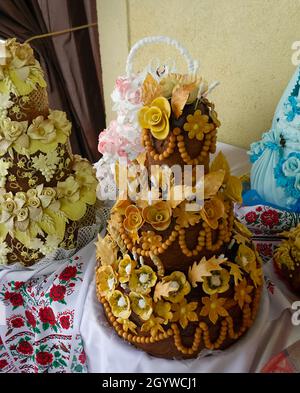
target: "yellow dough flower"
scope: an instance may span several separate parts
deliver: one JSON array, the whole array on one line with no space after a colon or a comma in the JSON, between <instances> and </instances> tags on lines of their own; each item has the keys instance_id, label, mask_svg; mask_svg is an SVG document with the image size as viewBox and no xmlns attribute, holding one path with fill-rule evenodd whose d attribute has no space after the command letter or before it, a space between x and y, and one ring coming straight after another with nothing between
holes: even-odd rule
<instances>
[{"instance_id":1,"label":"yellow dough flower","mask_svg":"<svg viewBox=\"0 0 300 393\"><path fill-rule=\"evenodd\" d=\"M159 300L155 305L154 310L155 314L159 315L158 316L163 318L165 322L163 323L166 323L173 318L173 314L171 310L171 303L163 301L164 300Z\"/></svg>"},{"instance_id":2,"label":"yellow dough flower","mask_svg":"<svg viewBox=\"0 0 300 393\"><path fill-rule=\"evenodd\" d=\"M235 287L235 292L234 299L239 302L238 303L241 309L243 308L245 302L246 303L250 303L252 299L251 298L250 293L252 292L253 288L253 286L247 285L247 281L248 280L244 279Z\"/></svg>"},{"instance_id":3,"label":"yellow dough flower","mask_svg":"<svg viewBox=\"0 0 300 393\"><path fill-rule=\"evenodd\" d=\"M225 298L218 298L218 294L214 294L209 297L206 297L202 298L202 302L204 305L201 310L200 315L203 316L208 316L210 320L213 324L215 324L220 316L226 317L228 314L227 310L223 307L226 300Z\"/></svg>"},{"instance_id":4,"label":"yellow dough flower","mask_svg":"<svg viewBox=\"0 0 300 393\"><path fill-rule=\"evenodd\" d=\"M126 208L125 213L125 218L123 224L125 229L129 232L136 232L143 224L143 220L140 209L134 205L130 205Z\"/></svg>"},{"instance_id":5,"label":"yellow dough flower","mask_svg":"<svg viewBox=\"0 0 300 393\"><path fill-rule=\"evenodd\" d=\"M256 260L255 252L249 247L243 244L240 244L238 250L237 255L235 260L245 271L249 272L249 268L253 262L254 264Z\"/></svg>"},{"instance_id":6,"label":"yellow dough flower","mask_svg":"<svg viewBox=\"0 0 300 393\"><path fill-rule=\"evenodd\" d=\"M164 201L160 201L152 205L148 206L143 209L143 217L145 221L151 224L153 228L154 228L159 231L162 231L168 228L171 222L172 211L170 206L168 202Z\"/></svg>"},{"instance_id":7,"label":"yellow dough flower","mask_svg":"<svg viewBox=\"0 0 300 393\"><path fill-rule=\"evenodd\" d=\"M221 293L226 292L229 288L229 284L230 276L229 272L225 269L224 269L217 271L213 271L211 276L205 277L203 279L203 290L208 294Z\"/></svg>"},{"instance_id":8,"label":"yellow dough flower","mask_svg":"<svg viewBox=\"0 0 300 393\"><path fill-rule=\"evenodd\" d=\"M143 294L147 294L150 293L151 289L155 284L157 280L157 276L153 270L150 266L145 265L140 268L133 271L129 281L129 286L132 291Z\"/></svg>"},{"instance_id":9,"label":"yellow dough flower","mask_svg":"<svg viewBox=\"0 0 300 393\"><path fill-rule=\"evenodd\" d=\"M145 106L140 109L138 116L139 123L142 128L149 129L154 138L161 140L166 139L169 133L169 118L171 114L171 109L169 101L163 97L158 97L151 102L150 106Z\"/></svg>"},{"instance_id":10,"label":"yellow dough flower","mask_svg":"<svg viewBox=\"0 0 300 393\"><path fill-rule=\"evenodd\" d=\"M167 299L173 303L178 303L190 292L191 288L190 284L188 282L184 273L178 271L174 271L171 275L163 277L163 283L169 283L169 292L167 298Z\"/></svg>"},{"instance_id":11,"label":"yellow dough flower","mask_svg":"<svg viewBox=\"0 0 300 393\"><path fill-rule=\"evenodd\" d=\"M112 211L115 212L116 212L122 215L125 215L126 208L131 205L131 202L127 199L118 199L114 206L113 205Z\"/></svg>"},{"instance_id":12,"label":"yellow dough flower","mask_svg":"<svg viewBox=\"0 0 300 393\"><path fill-rule=\"evenodd\" d=\"M129 296L131 303L132 311L140 317L141 319L145 321L149 319L153 311L152 306L152 300L150 297L134 292L130 292Z\"/></svg>"},{"instance_id":13,"label":"yellow dough flower","mask_svg":"<svg viewBox=\"0 0 300 393\"><path fill-rule=\"evenodd\" d=\"M152 337L156 337L157 336L159 332L164 333L164 330L162 326L160 325L164 322L162 318L151 316L149 320L142 325L141 330L143 332L150 332L150 333Z\"/></svg>"},{"instance_id":14,"label":"yellow dough flower","mask_svg":"<svg viewBox=\"0 0 300 393\"><path fill-rule=\"evenodd\" d=\"M117 279L113 269L111 265L107 265L105 266L101 266L101 267L97 269L96 276L96 284L99 292L101 296L103 296L107 297L114 291L117 284Z\"/></svg>"},{"instance_id":15,"label":"yellow dough flower","mask_svg":"<svg viewBox=\"0 0 300 393\"><path fill-rule=\"evenodd\" d=\"M119 276L119 280L121 283L125 283L129 281L129 278L133 270L135 269L136 265L136 261L132 260L128 254L127 253L119 263L118 270Z\"/></svg>"},{"instance_id":16,"label":"yellow dough flower","mask_svg":"<svg viewBox=\"0 0 300 393\"><path fill-rule=\"evenodd\" d=\"M213 130L214 128L214 124L208 122L210 118L206 115L202 115L201 110L197 109L194 113L194 115L191 114L187 116L187 123L185 123L183 127L186 132L188 132L188 135L190 139L194 139L195 138L200 141L203 140L205 134Z\"/></svg>"},{"instance_id":17,"label":"yellow dough flower","mask_svg":"<svg viewBox=\"0 0 300 393\"><path fill-rule=\"evenodd\" d=\"M131 313L130 304L129 298L119 290L115 290L110 296L108 300L111 307L112 312L115 317L124 319L128 319Z\"/></svg>"},{"instance_id":18,"label":"yellow dough flower","mask_svg":"<svg viewBox=\"0 0 300 393\"><path fill-rule=\"evenodd\" d=\"M205 201L204 205L200 212L200 214L203 220L213 229L217 229L218 227L218 220L222 217L224 216L225 211L223 202L219 199L220 198L215 197L211 199L206 201Z\"/></svg>"},{"instance_id":19,"label":"yellow dough flower","mask_svg":"<svg viewBox=\"0 0 300 393\"><path fill-rule=\"evenodd\" d=\"M193 322L198 321L198 317L195 311L197 307L198 303L197 302L193 302L187 303L187 299L183 299L179 304L174 304L172 305L172 309L174 312L173 319L172 317L172 322L176 322L178 321L184 330L187 326L189 321Z\"/></svg>"},{"instance_id":20,"label":"yellow dough flower","mask_svg":"<svg viewBox=\"0 0 300 393\"><path fill-rule=\"evenodd\" d=\"M135 334L137 334L136 327L137 329L137 325L128 319L126 319L118 318L117 321L118 323L122 324L123 330L126 332L130 331Z\"/></svg>"}]
</instances>

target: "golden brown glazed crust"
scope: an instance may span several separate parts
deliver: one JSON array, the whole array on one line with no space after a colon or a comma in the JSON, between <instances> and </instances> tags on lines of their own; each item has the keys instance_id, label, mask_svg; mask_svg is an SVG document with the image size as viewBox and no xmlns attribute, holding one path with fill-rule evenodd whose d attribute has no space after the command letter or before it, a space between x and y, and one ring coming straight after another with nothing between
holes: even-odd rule
<instances>
[{"instance_id":1,"label":"golden brown glazed crust","mask_svg":"<svg viewBox=\"0 0 300 393\"><path fill-rule=\"evenodd\" d=\"M224 350L234 343L247 332L255 320L259 308L262 289L261 285L255 289L255 294L250 304L248 304L241 310L236 301L233 300L233 290L230 289L222 296L227 298L228 306L227 310L229 315L214 325L207 317L199 317L199 321L190 323L186 329L183 329L179 326L171 323L164 328L165 332L158 335L156 340L148 336L138 329L137 335L122 331L122 327L113 315L109 303L98 294L98 299L103 305L105 314L108 321L120 337L153 356L168 359L188 359L198 357L203 350ZM198 300L205 293L200 294L194 289L188 296L189 301ZM141 327L141 323L136 316L134 322ZM252 283L251 279L247 278L248 284ZM197 308L198 316L201 308Z\"/></svg>"}]
</instances>

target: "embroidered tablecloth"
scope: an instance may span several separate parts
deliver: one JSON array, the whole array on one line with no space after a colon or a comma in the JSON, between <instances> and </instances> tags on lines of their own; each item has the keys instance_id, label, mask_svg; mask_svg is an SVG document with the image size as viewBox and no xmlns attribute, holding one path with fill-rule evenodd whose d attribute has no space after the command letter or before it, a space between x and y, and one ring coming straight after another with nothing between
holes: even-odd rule
<instances>
[{"instance_id":1,"label":"embroidered tablecloth","mask_svg":"<svg viewBox=\"0 0 300 393\"><path fill-rule=\"evenodd\" d=\"M74 256L66 260L49 264L32 271L28 270L13 269L0 271L0 372L29 372L38 373L61 372L87 372L86 361L86 356L84 351L82 337L79 329L88 287L93 277L95 260L93 241Z\"/></svg>"},{"instance_id":2,"label":"embroidered tablecloth","mask_svg":"<svg viewBox=\"0 0 300 393\"><path fill-rule=\"evenodd\" d=\"M291 321L293 311L290 306L296 299L280 281L274 272L270 258L264 267L266 285L257 320L248 333L228 350L219 352L215 355L187 361L156 359L136 349L116 336L113 330L109 328L103 314L101 306L96 299L94 278L95 258L95 248L92 242L71 258L60 262L54 262L33 270L8 269L0 271L0 372L141 372L230 372L269 371L265 366L273 356L277 361L285 349L300 340L300 327L294 326ZM222 150L227 157L233 174L241 175L250 170L245 150L219 143L218 150Z\"/></svg>"}]
</instances>

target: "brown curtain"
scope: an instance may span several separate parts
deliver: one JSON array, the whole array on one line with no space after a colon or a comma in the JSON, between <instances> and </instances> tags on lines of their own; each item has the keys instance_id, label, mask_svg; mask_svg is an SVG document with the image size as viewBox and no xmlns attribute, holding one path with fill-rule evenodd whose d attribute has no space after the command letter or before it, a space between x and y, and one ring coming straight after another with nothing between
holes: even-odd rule
<instances>
[{"instance_id":1,"label":"brown curtain","mask_svg":"<svg viewBox=\"0 0 300 393\"><path fill-rule=\"evenodd\" d=\"M97 28L91 28L50 38L35 39L31 43L37 54L45 73L48 84L49 101L52 108L64 110L73 124L71 140L73 152L78 153L92 161L96 161L100 155L97 150L97 140L99 131L105 127L105 119L98 37ZM0 2L0 36L5 38L16 37L19 41L24 41L32 36L86 24L96 22L96 0L6 0Z\"/></svg>"}]
</instances>

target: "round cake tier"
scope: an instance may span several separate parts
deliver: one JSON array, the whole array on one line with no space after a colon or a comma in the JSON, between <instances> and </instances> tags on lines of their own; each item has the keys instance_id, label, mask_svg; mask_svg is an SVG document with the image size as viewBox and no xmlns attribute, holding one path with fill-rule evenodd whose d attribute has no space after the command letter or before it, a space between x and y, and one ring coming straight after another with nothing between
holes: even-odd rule
<instances>
[{"instance_id":1,"label":"round cake tier","mask_svg":"<svg viewBox=\"0 0 300 393\"><path fill-rule=\"evenodd\" d=\"M10 100L13 104L8 110L7 116L14 121L28 121L29 125L37 116L42 116L46 118L49 114L49 108L48 97L46 88L40 87L37 83L35 88L30 94L17 96L12 93L10 95Z\"/></svg>"},{"instance_id":2,"label":"round cake tier","mask_svg":"<svg viewBox=\"0 0 300 393\"><path fill-rule=\"evenodd\" d=\"M117 246L120 257L118 264L99 266L96 270L96 282L98 299L102 303L108 322L120 337L153 356L171 359L182 359L195 358L206 350L224 350L245 334L254 322L259 307L262 288L262 272L260 259L250 239L245 240L241 238L237 241L221 255L199 263L198 268L203 262L208 269L209 263L218 263L220 268L210 266L212 270L196 274L197 267L184 274L181 269L170 274L156 269L157 282L151 276L152 284L151 292L142 290L141 283L135 279L136 275L140 278L145 274L151 274L145 260L140 266L133 264L134 270L127 269L129 277L128 281L124 280L124 260L129 263L129 257L124 255ZM166 283L181 283L177 287L173 285L167 291Z\"/></svg>"},{"instance_id":3,"label":"round cake tier","mask_svg":"<svg viewBox=\"0 0 300 393\"><path fill-rule=\"evenodd\" d=\"M232 234L234 217L232 203L228 201L225 204L226 218L219 218L216 230L211 228L205 221L201 220L193 225L182 226L176 223L176 218L172 217L170 225L166 230L162 231L157 230L146 221L139 230L140 239L138 243L133 244L131 236L124 227L121 218L116 218L120 224L119 230L122 240L127 251L142 257L147 264L154 267L153 259L160 260L166 271L180 270L186 272L190 266L194 263L195 259L199 260L204 256L209 258L216 254L222 254L230 241ZM150 248L150 241L156 242L154 247Z\"/></svg>"},{"instance_id":4,"label":"round cake tier","mask_svg":"<svg viewBox=\"0 0 300 393\"><path fill-rule=\"evenodd\" d=\"M170 132L167 138L162 140L156 139L149 130L143 129L143 144L146 150L146 158L145 165L149 170L152 165L166 165L170 167L174 165L204 165L205 174L208 172L209 162L209 153L214 153L216 149L216 144L217 124L219 124L216 118L212 113L214 114L213 105L204 99L196 105L196 102L185 106L182 114L177 120L173 112L170 118ZM194 116L200 111L202 117ZM189 133L188 129L193 131Z\"/></svg>"}]
</instances>

